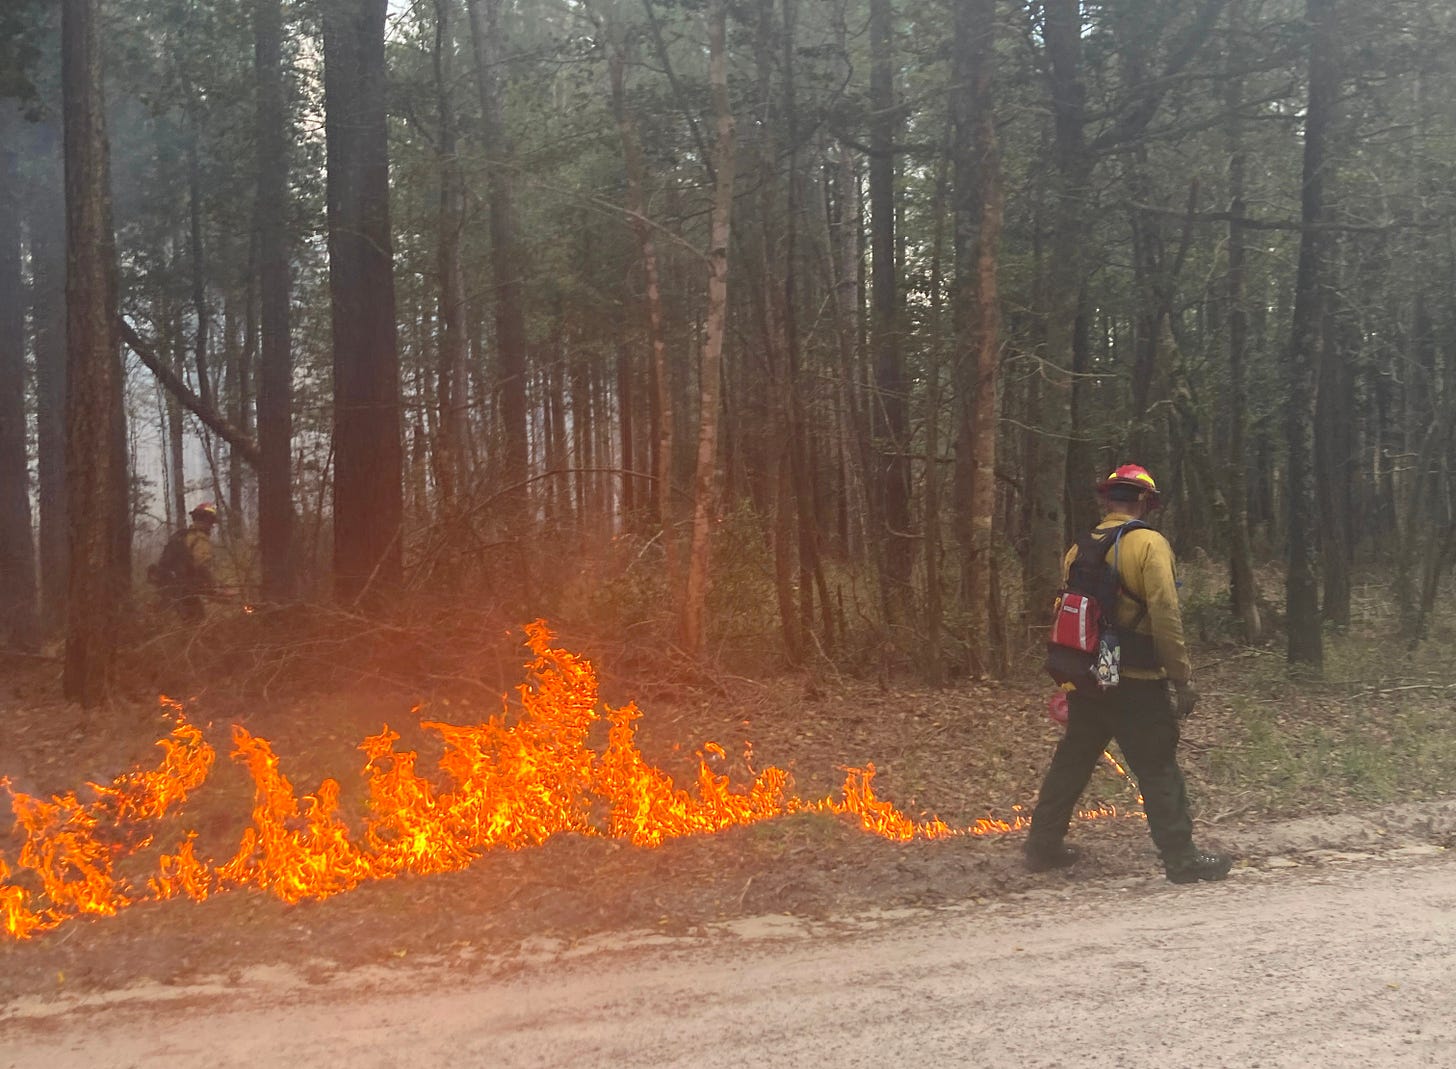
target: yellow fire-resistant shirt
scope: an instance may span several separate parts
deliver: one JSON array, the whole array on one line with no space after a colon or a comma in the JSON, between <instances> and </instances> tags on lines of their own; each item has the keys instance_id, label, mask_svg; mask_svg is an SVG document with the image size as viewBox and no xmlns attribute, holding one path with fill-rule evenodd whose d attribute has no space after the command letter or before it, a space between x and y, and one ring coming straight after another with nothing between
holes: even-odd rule
<instances>
[{"instance_id":1,"label":"yellow fire-resistant shirt","mask_svg":"<svg viewBox=\"0 0 1456 1069\"><path fill-rule=\"evenodd\" d=\"M1119 627L1152 637L1157 658L1162 669L1121 668L1121 674L1133 679L1167 678L1176 684L1190 682L1192 670L1184 636L1176 584L1174 556L1171 546L1162 534L1147 527L1125 532L1107 554L1107 561L1116 569L1122 587L1145 603L1146 611L1134 628L1133 623L1143 608L1120 592L1113 617ZM1107 514L1096 529L1108 531L1135 518L1115 511ZM1078 550L1074 544L1064 557L1062 575L1064 582Z\"/></svg>"},{"instance_id":2,"label":"yellow fire-resistant shirt","mask_svg":"<svg viewBox=\"0 0 1456 1069\"><path fill-rule=\"evenodd\" d=\"M204 577L207 583L212 582L211 575L212 547L209 531L200 525L192 524L187 528L185 541L197 576Z\"/></svg>"}]
</instances>

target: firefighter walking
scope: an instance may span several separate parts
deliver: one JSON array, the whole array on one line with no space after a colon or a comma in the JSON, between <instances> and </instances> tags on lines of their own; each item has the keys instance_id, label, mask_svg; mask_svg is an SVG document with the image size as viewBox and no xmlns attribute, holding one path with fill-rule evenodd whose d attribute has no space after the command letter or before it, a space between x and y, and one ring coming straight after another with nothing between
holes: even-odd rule
<instances>
[{"instance_id":1,"label":"firefighter walking","mask_svg":"<svg viewBox=\"0 0 1456 1069\"><path fill-rule=\"evenodd\" d=\"M1070 866L1079 853L1064 841L1074 809L1108 743L1116 739L1141 790L1150 833L1170 881L1184 883L1225 878L1233 861L1228 855L1201 851L1194 845L1188 797L1176 756L1181 721L1191 713L1197 700L1179 609L1172 548L1164 536L1139 522L1160 505L1159 491L1151 474L1138 465L1123 465L1097 485L1103 517L1092 534L1107 551L1106 562L1115 571L1118 588L1111 617L1121 641L1117 684L1103 688L1090 681L1067 694L1067 728L1055 751L1040 792L1025 845L1026 867L1037 872ZM1080 549L1074 545L1063 560L1064 582Z\"/></svg>"},{"instance_id":2,"label":"firefighter walking","mask_svg":"<svg viewBox=\"0 0 1456 1069\"><path fill-rule=\"evenodd\" d=\"M151 578L158 588L163 600L187 623L200 623L205 615L205 598L216 592L216 584L212 569L212 552L211 535L218 521L218 510L212 502L202 502L190 512L191 522L187 528L174 534L168 541L158 563L151 571Z\"/></svg>"}]
</instances>

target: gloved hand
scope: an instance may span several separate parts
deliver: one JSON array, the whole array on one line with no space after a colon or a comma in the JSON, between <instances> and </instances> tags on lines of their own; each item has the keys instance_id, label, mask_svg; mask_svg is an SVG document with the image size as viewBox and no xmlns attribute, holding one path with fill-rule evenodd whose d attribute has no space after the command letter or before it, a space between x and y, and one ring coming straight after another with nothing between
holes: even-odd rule
<instances>
[{"instance_id":1,"label":"gloved hand","mask_svg":"<svg viewBox=\"0 0 1456 1069\"><path fill-rule=\"evenodd\" d=\"M1178 720L1184 720L1191 715L1195 708L1199 695L1193 684L1189 682L1174 685L1174 711Z\"/></svg>"}]
</instances>

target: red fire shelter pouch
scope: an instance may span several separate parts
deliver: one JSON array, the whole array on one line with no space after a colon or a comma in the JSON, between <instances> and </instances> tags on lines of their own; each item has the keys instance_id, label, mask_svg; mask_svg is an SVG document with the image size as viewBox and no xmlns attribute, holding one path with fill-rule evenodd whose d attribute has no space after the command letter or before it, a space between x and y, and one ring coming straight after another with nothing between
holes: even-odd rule
<instances>
[{"instance_id":1,"label":"red fire shelter pouch","mask_svg":"<svg viewBox=\"0 0 1456 1069\"><path fill-rule=\"evenodd\" d=\"M1066 591L1059 596L1049 642L1056 645L1090 653L1096 649L1100 631L1101 611L1096 599L1081 593Z\"/></svg>"}]
</instances>

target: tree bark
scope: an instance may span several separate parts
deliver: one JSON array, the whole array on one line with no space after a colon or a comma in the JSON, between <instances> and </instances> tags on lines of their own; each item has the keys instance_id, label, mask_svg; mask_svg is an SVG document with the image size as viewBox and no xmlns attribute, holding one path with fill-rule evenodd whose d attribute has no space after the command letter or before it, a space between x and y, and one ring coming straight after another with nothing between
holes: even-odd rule
<instances>
[{"instance_id":1,"label":"tree bark","mask_svg":"<svg viewBox=\"0 0 1456 1069\"><path fill-rule=\"evenodd\" d=\"M447 511L455 506L456 495L464 492L467 474L467 341L465 331L466 310L460 248L464 217L465 188L457 151L456 119L451 95L454 78L456 44L453 25L454 0L435 0L436 24L435 67L439 130L440 184L438 221L439 321L439 442L442 497Z\"/></svg>"},{"instance_id":2,"label":"tree bark","mask_svg":"<svg viewBox=\"0 0 1456 1069\"><path fill-rule=\"evenodd\" d=\"M709 0L707 15L709 38L709 81L716 132L713 165L715 172L708 253L707 305L700 363L700 405L692 538L681 619L683 645L692 655L701 656L704 646L703 618L709 582L711 535L717 511L717 471L718 418L721 399L722 354L727 326L728 260L735 173L735 125L729 102L726 47L727 0Z\"/></svg>"},{"instance_id":3,"label":"tree bark","mask_svg":"<svg viewBox=\"0 0 1456 1069\"><path fill-rule=\"evenodd\" d=\"M249 409L249 377L242 340L237 294L231 291L224 295L222 332L223 342L224 378L228 419L245 430ZM245 513L247 505L245 497L246 467L237 450L229 446L227 473L227 497L231 536L237 540L244 539L247 525Z\"/></svg>"},{"instance_id":4,"label":"tree bark","mask_svg":"<svg viewBox=\"0 0 1456 1069\"><path fill-rule=\"evenodd\" d=\"M504 32L501 23L501 0L467 0L477 71L477 85L481 103L484 150L488 159L487 190L492 272L495 292L495 318L503 444L503 479L508 487L524 486L528 470L527 407L526 393L527 363L522 252L517 241L510 144L504 124L499 75L504 49ZM523 513L525 489L516 507Z\"/></svg>"},{"instance_id":5,"label":"tree bark","mask_svg":"<svg viewBox=\"0 0 1456 1069\"><path fill-rule=\"evenodd\" d=\"M1425 81L1418 74L1410 88L1415 119L1410 164L1410 187L1413 203L1413 244L1409 256L1414 272L1410 330L1403 351L1397 353L1388 376L1395 386L1404 417L1395 417L1402 427L1393 437L1394 452L1413 459L1404 473L1397 470L1402 462L1392 459L1386 472L1395 546L1394 592L1402 636L1413 644L1425 638L1442 571L1450 562L1453 531L1451 474L1456 468L1452 447L1456 440L1456 363L1448 351L1443 391L1437 381L1439 339L1430 304L1441 304L1442 282L1450 290L1449 262L1445 279L1435 265L1441 258L1433 249L1432 207L1439 202L1438 185L1427 174L1431 154L1428 129L1433 121Z\"/></svg>"},{"instance_id":6,"label":"tree bark","mask_svg":"<svg viewBox=\"0 0 1456 1069\"><path fill-rule=\"evenodd\" d=\"M1248 515L1249 482L1246 444L1247 404L1248 314L1246 304L1246 277L1247 231L1242 222L1247 212L1245 197L1247 157L1238 110L1242 95L1242 79L1225 72L1225 106L1227 114L1229 150L1228 176L1230 221L1228 227L1226 292L1229 371L1228 414L1229 438L1226 492L1229 503L1229 548L1231 607L1245 642L1254 643L1262 637L1262 623L1258 606ZM1232 68L1241 62L1239 46L1242 29L1242 2L1234 0L1229 9L1229 41L1226 64Z\"/></svg>"},{"instance_id":7,"label":"tree bark","mask_svg":"<svg viewBox=\"0 0 1456 1069\"><path fill-rule=\"evenodd\" d=\"M634 433L634 412L633 371L630 347L623 340L619 340L616 349L615 374L615 389L618 415L617 426L617 445L618 463L623 473L620 478L620 514L624 527L630 526L635 516L637 504L635 467L633 455Z\"/></svg>"},{"instance_id":8,"label":"tree bark","mask_svg":"<svg viewBox=\"0 0 1456 1069\"><path fill-rule=\"evenodd\" d=\"M589 521L591 503L588 491L590 482L591 456L590 408L586 366L582 354L573 353L568 368L570 391L571 430L571 459L574 512L573 518L578 529L585 529Z\"/></svg>"},{"instance_id":9,"label":"tree bark","mask_svg":"<svg viewBox=\"0 0 1456 1069\"><path fill-rule=\"evenodd\" d=\"M1060 560L1067 536L1064 499L1070 434L1074 446L1079 430L1071 418L1071 369L1084 272L1083 258L1089 224L1092 160L1085 140L1086 92L1082 79L1082 21L1079 0L1049 0L1045 5L1045 41L1049 61L1054 125L1052 235L1046 284L1043 371L1037 383L1026 457L1027 536L1022 633L1024 643L1043 625L1060 582Z\"/></svg>"},{"instance_id":10,"label":"tree bark","mask_svg":"<svg viewBox=\"0 0 1456 1069\"><path fill-rule=\"evenodd\" d=\"M90 708L105 698L130 578L130 527L122 364L116 327L117 287L115 248L110 206L108 152L96 0L62 0L62 75L65 134L67 239L67 476L70 556L67 629L62 685L66 697Z\"/></svg>"},{"instance_id":11,"label":"tree bark","mask_svg":"<svg viewBox=\"0 0 1456 1069\"><path fill-rule=\"evenodd\" d=\"M255 67L258 91L256 125L258 172L255 213L257 251L259 360L257 385L258 531L262 598L274 602L288 599L295 593L294 540L294 512L292 494L292 364L290 311L290 244L288 235L290 119L286 101L282 55L282 0L254 0Z\"/></svg>"},{"instance_id":12,"label":"tree bark","mask_svg":"<svg viewBox=\"0 0 1456 1069\"><path fill-rule=\"evenodd\" d=\"M805 393L802 366L802 345L798 322L798 234L802 200L799 149L801 134L795 75L796 37L798 0L783 0L783 27L782 75L785 128L788 144L786 164L787 174L782 330L788 377L788 436L796 506L799 565L799 623L804 636L813 636L814 591L818 590L825 650L833 647L834 638L827 580L823 569L815 471L810 461L808 420L805 411Z\"/></svg>"},{"instance_id":13,"label":"tree bark","mask_svg":"<svg viewBox=\"0 0 1456 1069\"><path fill-rule=\"evenodd\" d=\"M870 126L871 297L873 327L876 435L879 452L878 493L881 500L880 558L882 611L887 624L909 619L914 542L911 528L907 390L901 344L902 310L899 290L896 237L895 136L899 126L895 96L892 35L893 12L891 0L869 0L869 32L871 53Z\"/></svg>"},{"instance_id":14,"label":"tree bark","mask_svg":"<svg viewBox=\"0 0 1456 1069\"><path fill-rule=\"evenodd\" d=\"M181 405L174 394L166 393L165 404L170 501L168 516L175 527L185 527L187 522L185 446L185 430ZM159 330L160 358L178 381L183 381L185 374L185 354L180 333L180 316L174 313L165 299L156 302L154 318Z\"/></svg>"},{"instance_id":15,"label":"tree bark","mask_svg":"<svg viewBox=\"0 0 1456 1069\"><path fill-rule=\"evenodd\" d=\"M25 303L21 272L20 204L17 159L20 118L11 102L0 99L0 642L21 649L32 649L37 639L36 571L31 515L27 448Z\"/></svg>"},{"instance_id":16,"label":"tree bark","mask_svg":"<svg viewBox=\"0 0 1456 1069\"><path fill-rule=\"evenodd\" d=\"M29 229L32 270L32 315L36 379L37 492L41 614L43 631L49 636L64 626L69 575L68 518L66 476L66 366L67 362L65 202L62 157L58 127L45 120L36 127L35 154L43 175L34 187Z\"/></svg>"},{"instance_id":17,"label":"tree bark","mask_svg":"<svg viewBox=\"0 0 1456 1069\"><path fill-rule=\"evenodd\" d=\"M743 435L734 458L740 458L750 496L758 510L772 514L771 535L777 605L784 655L790 664L801 664L811 621L803 620L795 594L795 551L802 548L797 537L797 463L794 440L793 376L788 355L786 298L792 295L792 267L780 263L780 251L786 252L792 225L791 208L780 212L778 195L783 180L778 161L784 146L773 101L774 42L774 0L759 0L754 38L755 84L752 97L760 108L752 139L757 192L757 225L751 239L757 275L751 294L760 334L756 366L745 375L742 407L748 413L744 421L760 426L760 435ZM812 600L812 587L801 581L800 593Z\"/></svg>"},{"instance_id":18,"label":"tree bark","mask_svg":"<svg viewBox=\"0 0 1456 1069\"><path fill-rule=\"evenodd\" d=\"M650 439L655 483L649 495L656 506L664 544L668 589L675 596L680 587L678 553L673 523L672 495L673 409L664 330L658 256L651 226L646 216L646 167L637 123L626 102L626 65L628 45L621 21L613 20L607 25L612 50L609 58L613 112L623 147L626 176L626 203L642 259L645 284L644 307L652 358L651 421L656 432Z\"/></svg>"},{"instance_id":19,"label":"tree bark","mask_svg":"<svg viewBox=\"0 0 1456 1069\"><path fill-rule=\"evenodd\" d=\"M558 315L554 325L549 361L542 374L547 398L543 413L549 420L542 433L546 469L554 475L548 482L547 498L548 512L555 525L568 513L569 487L566 481L569 464L567 440L565 355L560 340L562 328Z\"/></svg>"},{"instance_id":20,"label":"tree bark","mask_svg":"<svg viewBox=\"0 0 1456 1069\"><path fill-rule=\"evenodd\" d=\"M1315 423L1315 470L1318 504L1322 589L1321 616L1324 621L1344 628L1350 623L1351 599L1350 557L1353 546L1353 468L1355 408L1353 379L1344 342L1337 335L1332 294L1327 294L1316 390Z\"/></svg>"},{"instance_id":21,"label":"tree bark","mask_svg":"<svg viewBox=\"0 0 1456 1069\"><path fill-rule=\"evenodd\" d=\"M334 357L334 593L342 601L378 603L399 584L402 574L403 465L399 372L389 207L384 32L387 0L326 0L323 8L329 265Z\"/></svg>"},{"instance_id":22,"label":"tree bark","mask_svg":"<svg viewBox=\"0 0 1456 1069\"><path fill-rule=\"evenodd\" d=\"M1154 414L1156 404L1167 399L1167 359L1161 343L1164 311L1170 300L1163 217L1139 208L1153 200L1153 185L1146 145L1138 145L1128 156L1126 182L1134 201L1130 221L1131 251L1134 271L1133 358L1131 386L1132 402L1124 456L1156 472L1165 472L1168 455L1160 429L1164 421Z\"/></svg>"},{"instance_id":23,"label":"tree bark","mask_svg":"<svg viewBox=\"0 0 1456 1069\"><path fill-rule=\"evenodd\" d=\"M1329 129L1339 83L1334 54L1336 27L1334 0L1306 0L1306 18L1309 35L1309 85L1304 127L1303 179L1301 203L1302 230L1291 335L1287 360L1287 402L1285 426L1288 461L1287 577L1286 582L1287 655L1290 662L1319 667L1323 661L1323 647L1316 575L1318 542L1314 456L1315 391L1319 364L1324 347L1327 238L1319 228L1326 220L1325 192Z\"/></svg>"},{"instance_id":24,"label":"tree bark","mask_svg":"<svg viewBox=\"0 0 1456 1069\"><path fill-rule=\"evenodd\" d=\"M943 580L941 574L942 539L940 457L941 451L941 427L943 343L933 342L925 350L926 380L924 425L925 441L925 459L922 489L922 536L926 589L924 616L926 641L922 664L925 681L936 688L945 684L947 667L943 646L944 616ZM929 282L930 321L938 337L944 338L943 261L947 197L952 152L946 151L938 165L932 207L933 216ZM947 148L954 142L953 116Z\"/></svg>"},{"instance_id":25,"label":"tree bark","mask_svg":"<svg viewBox=\"0 0 1456 1069\"><path fill-rule=\"evenodd\" d=\"M204 257L201 165L199 157L197 119L195 115L191 117L187 148L189 201L189 242L192 297L195 320L194 355L199 397L207 407L217 409L209 363L210 314L206 294L206 265Z\"/></svg>"},{"instance_id":26,"label":"tree bark","mask_svg":"<svg viewBox=\"0 0 1456 1069\"><path fill-rule=\"evenodd\" d=\"M972 0L957 6L955 16L954 137L955 241L954 362L957 392L956 492L962 580L960 589L971 672L979 677L991 674L994 664L991 584L995 525L1000 320L998 265L1003 200L993 94L993 60L996 0Z\"/></svg>"}]
</instances>

